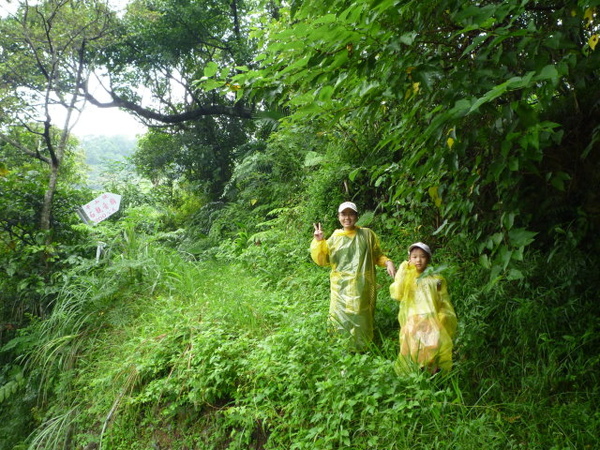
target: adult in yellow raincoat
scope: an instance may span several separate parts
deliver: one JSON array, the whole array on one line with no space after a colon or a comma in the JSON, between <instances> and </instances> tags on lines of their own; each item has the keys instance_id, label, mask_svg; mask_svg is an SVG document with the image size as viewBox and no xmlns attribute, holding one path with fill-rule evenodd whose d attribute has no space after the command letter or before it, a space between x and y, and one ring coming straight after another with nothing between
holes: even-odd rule
<instances>
[{"instance_id":1,"label":"adult in yellow raincoat","mask_svg":"<svg viewBox=\"0 0 600 450\"><path fill-rule=\"evenodd\" d=\"M376 234L370 229L357 226L358 212L356 205L352 202L343 202L338 209L338 218L343 228L335 231L326 241L320 224L314 224L314 238L311 244L311 257L316 264L331 267L330 280L330 299L329 320L335 330L349 333L352 337L352 344L356 350L363 351L373 338L374 315L376 300L376 265L387 268L388 275L394 278L395 270L393 262L383 254Z\"/></svg>"},{"instance_id":2,"label":"adult in yellow raincoat","mask_svg":"<svg viewBox=\"0 0 600 450\"><path fill-rule=\"evenodd\" d=\"M391 297L400 302L398 318L400 326L399 340L400 349L395 368L398 373L404 373L414 366L424 368L435 374L438 370L449 371L452 367L453 338L457 325L456 315L450 300L445 279L439 275L422 276L431 259L431 250L426 244L419 242L409 246L409 260L402 263L397 271L394 282L390 287Z\"/></svg>"}]
</instances>

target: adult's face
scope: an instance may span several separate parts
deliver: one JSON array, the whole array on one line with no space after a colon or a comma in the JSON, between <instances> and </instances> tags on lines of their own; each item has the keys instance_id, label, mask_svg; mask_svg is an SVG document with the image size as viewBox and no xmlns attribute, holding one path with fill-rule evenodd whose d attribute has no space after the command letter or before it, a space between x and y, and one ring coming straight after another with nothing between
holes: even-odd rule
<instances>
[{"instance_id":1,"label":"adult's face","mask_svg":"<svg viewBox=\"0 0 600 450\"><path fill-rule=\"evenodd\" d=\"M350 208L346 208L338 214L338 218L344 230L352 230L356 227L356 223L358 219L358 216L356 212Z\"/></svg>"}]
</instances>

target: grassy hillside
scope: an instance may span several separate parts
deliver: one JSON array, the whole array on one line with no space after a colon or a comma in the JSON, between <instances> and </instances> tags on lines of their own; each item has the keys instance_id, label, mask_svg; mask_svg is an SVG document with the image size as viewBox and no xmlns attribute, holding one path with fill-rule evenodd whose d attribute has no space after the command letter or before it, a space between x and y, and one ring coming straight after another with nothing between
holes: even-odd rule
<instances>
[{"instance_id":1,"label":"grassy hillside","mask_svg":"<svg viewBox=\"0 0 600 450\"><path fill-rule=\"evenodd\" d=\"M379 273L378 340L367 354L349 353L343 341L328 334L325 326L328 304L328 272L313 265L307 255L308 242L298 243L298 258L286 266L284 258L274 259L274 248L249 248L250 255L230 261L227 245L199 260L129 230L115 242L103 264L82 268L66 285L50 319L33 326L20 343L28 351L26 369L41 388L44 401L33 408L29 448L176 449L300 449L593 448L600 418L591 399L593 390L547 393L522 364L523 384L508 390L510 374L502 371L503 362L483 368L487 355L474 353L478 313L472 286L458 274L449 283L461 325L457 344L456 367L449 376L417 374L401 378L391 368L397 351L396 305L387 295L388 280ZM10 438L0 445L2 449L28 447L14 435L15 416L0 431Z\"/></svg>"}]
</instances>

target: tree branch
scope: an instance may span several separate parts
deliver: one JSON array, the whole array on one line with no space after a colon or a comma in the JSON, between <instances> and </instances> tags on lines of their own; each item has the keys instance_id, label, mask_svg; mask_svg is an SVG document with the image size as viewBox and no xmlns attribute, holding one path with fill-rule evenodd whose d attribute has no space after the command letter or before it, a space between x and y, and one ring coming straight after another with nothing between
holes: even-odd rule
<instances>
[{"instance_id":1,"label":"tree branch","mask_svg":"<svg viewBox=\"0 0 600 450\"><path fill-rule=\"evenodd\" d=\"M9 144L20 150L30 156L48 164L52 163L50 159L41 155L39 152L35 152L29 149L11 138L0 132L0 139Z\"/></svg>"},{"instance_id":2,"label":"tree branch","mask_svg":"<svg viewBox=\"0 0 600 450\"><path fill-rule=\"evenodd\" d=\"M93 95L86 91L85 96L86 100L97 107L102 108L120 107L133 112L143 118L157 121L168 124L176 124L194 120L207 116L222 115L232 117L249 119L254 117L252 110L247 108L240 104L232 105L234 106L220 105L200 106L192 110L177 114L162 114L152 110L143 107L135 103L122 98L113 92L109 92L113 100L110 102L104 103L97 100Z\"/></svg>"}]
</instances>

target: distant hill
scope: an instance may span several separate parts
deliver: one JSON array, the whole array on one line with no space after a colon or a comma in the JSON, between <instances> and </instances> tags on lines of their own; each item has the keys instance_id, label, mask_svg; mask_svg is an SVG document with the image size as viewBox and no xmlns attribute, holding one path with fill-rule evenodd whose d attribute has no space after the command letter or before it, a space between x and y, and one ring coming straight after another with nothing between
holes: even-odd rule
<instances>
[{"instance_id":1,"label":"distant hill","mask_svg":"<svg viewBox=\"0 0 600 450\"><path fill-rule=\"evenodd\" d=\"M107 169L107 163L124 161L133 154L137 146L137 138L131 136L119 135L110 136L98 135L90 135L80 138L80 143L85 155L85 162L91 168L88 179L88 185L93 188L100 188L100 176L103 170Z\"/></svg>"}]
</instances>

